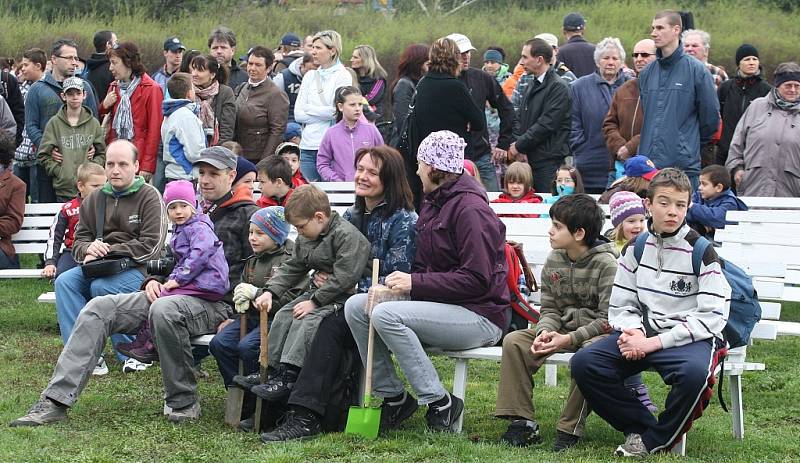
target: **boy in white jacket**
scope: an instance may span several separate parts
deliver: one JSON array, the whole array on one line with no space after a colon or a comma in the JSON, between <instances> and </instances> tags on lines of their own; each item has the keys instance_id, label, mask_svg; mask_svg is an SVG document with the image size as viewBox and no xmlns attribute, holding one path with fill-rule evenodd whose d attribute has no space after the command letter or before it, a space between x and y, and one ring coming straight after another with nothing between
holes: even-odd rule
<instances>
[{"instance_id":1,"label":"boy in white jacket","mask_svg":"<svg viewBox=\"0 0 800 463\"><path fill-rule=\"evenodd\" d=\"M200 157L200 151L206 147L206 139L202 124L195 112L195 96L192 84L192 79L189 74L180 72L172 75L167 83L167 89L172 99L166 100L161 104L164 116L161 128L161 134L163 149L162 153L165 166L165 176L167 182L175 180L194 180L196 176L193 170L193 165Z\"/></svg>"},{"instance_id":2,"label":"boy in white jacket","mask_svg":"<svg viewBox=\"0 0 800 463\"><path fill-rule=\"evenodd\" d=\"M691 426L693 419L698 418L710 399L718 361L726 352L721 334L728 318L731 289L722 272L719 260L713 246L706 249L697 277L692 266L692 249L699 235L686 224L685 219L692 189L688 177L680 170L668 168L660 171L651 181L645 203L652 217L648 225L649 233L639 263L634 252L634 241L629 242L623 249L610 300L608 320L614 332L607 338L579 351L571 361L572 375L592 410L627 437L614 453L620 456L639 457L670 449ZM663 411L657 418L623 386L623 378L653 368L671 388Z\"/></svg>"}]
</instances>

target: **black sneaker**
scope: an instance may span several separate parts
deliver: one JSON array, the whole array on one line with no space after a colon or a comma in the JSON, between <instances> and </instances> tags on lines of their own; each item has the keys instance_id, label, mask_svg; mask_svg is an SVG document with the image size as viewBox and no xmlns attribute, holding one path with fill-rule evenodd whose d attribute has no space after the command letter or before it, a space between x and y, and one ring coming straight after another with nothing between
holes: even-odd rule
<instances>
[{"instance_id":1,"label":"black sneaker","mask_svg":"<svg viewBox=\"0 0 800 463\"><path fill-rule=\"evenodd\" d=\"M532 420L521 419L512 421L507 430L501 437L501 441L509 445L516 447L525 447L538 444L542 441L539 430L538 422Z\"/></svg>"},{"instance_id":2,"label":"black sneaker","mask_svg":"<svg viewBox=\"0 0 800 463\"><path fill-rule=\"evenodd\" d=\"M285 421L276 428L270 432L262 433L260 437L263 443L267 443L282 442L292 440L305 440L317 436L322 432L321 425L318 419L312 415L298 414L293 409L287 412Z\"/></svg>"},{"instance_id":3,"label":"black sneaker","mask_svg":"<svg viewBox=\"0 0 800 463\"><path fill-rule=\"evenodd\" d=\"M298 371L288 368L284 368L273 377L268 379L266 383L257 385L251 388L250 392L265 400L272 402L282 401L289 396L298 376Z\"/></svg>"},{"instance_id":4,"label":"black sneaker","mask_svg":"<svg viewBox=\"0 0 800 463\"><path fill-rule=\"evenodd\" d=\"M253 373L249 375L237 375L232 378L233 385L245 390L250 391L252 387L256 386L260 384L260 377L259 373Z\"/></svg>"},{"instance_id":5,"label":"black sneaker","mask_svg":"<svg viewBox=\"0 0 800 463\"><path fill-rule=\"evenodd\" d=\"M31 408L26 415L11 422L8 426L13 427L39 426L67 420L67 407L59 404L45 397L41 397Z\"/></svg>"},{"instance_id":6,"label":"black sneaker","mask_svg":"<svg viewBox=\"0 0 800 463\"><path fill-rule=\"evenodd\" d=\"M242 420L241 420L239 424L239 428L241 431L248 432L252 432L253 430L254 425L255 421L253 416L250 417Z\"/></svg>"},{"instance_id":7,"label":"black sneaker","mask_svg":"<svg viewBox=\"0 0 800 463\"><path fill-rule=\"evenodd\" d=\"M401 399L396 401L384 400L381 406L381 412L380 433L399 428L403 422L412 416L418 408L418 404L415 398L404 391Z\"/></svg>"},{"instance_id":8,"label":"black sneaker","mask_svg":"<svg viewBox=\"0 0 800 463\"><path fill-rule=\"evenodd\" d=\"M570 448L576 445L580 439L580 436L575 435L558 430L557 429L557 434L553 449L554 452L560 452Z\"/></svg>"},{"instance_id":9,"label":"black sneaker","mask_svg":"<svg viewBox=\"0 0 800 463\"><path fill-rule=\"evenodd\" d=\"M445 404L440 405L430 404L426 415L426 419L429 430L440 432L453 432L457 421L463 412L464 404L463 400L449 393L445 397L447 400Z\"/></svg>"}]
</instances>

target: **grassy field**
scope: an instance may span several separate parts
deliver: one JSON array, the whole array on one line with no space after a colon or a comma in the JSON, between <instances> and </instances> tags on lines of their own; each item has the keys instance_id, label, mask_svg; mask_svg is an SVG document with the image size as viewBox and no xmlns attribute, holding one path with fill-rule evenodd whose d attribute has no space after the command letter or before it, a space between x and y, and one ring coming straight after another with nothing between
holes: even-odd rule
<instances>
[{"instance_id":1,"label":"grassy field","mask_svg":"<svg viewBox=\"0 0 800 463\"><path fill-rule=\"evenodd\" d=\"M228 25L237 32L239 40L238 52L243 53L250 46L261 44L275 47L286 30L303 35L330 28L338 30L344 37L344 56L348 59L354 46L365 43L375 46L386 69L393 73L400 52L406 45L416 42L430 43L436 38L454 32L466 33L478 49L473 64L479 65L480 55L489 45L500 45L508 51L508 62L516 62L522 42L541 32L560 34L563 15L571 11L581 11L587 18L587 39L595 42L607 36L619 37L629 53L628 64L632 65L630 53L635 42L647 36L653 13L661 9L679 7L675 3L651 0L633 1L596 0L589 2L561 2L562 6L538 10L515 8L491 10L482 9L480 2L449 16L425 16L417 11L407 14L401 11L391 19L367 9L336 9L323 5L308 6L308 2L289 2L295 5L287 9L275 7L217 8L216 4L206 12L190 15L177 14L157 22L140 15L117 15L110 23L91 18L62 18L51 24L32 16L5 14L0 18L0 55L20 56L23 50L36 45L47 50L55 37L70 36L78 40L83 55L90 53L92 36L95 31L108 28L116 30L122 40L131 40L140 45L149 68L160 63L163 38L178 34L189 48L205 50L208 32L218 24ZM740 0L682 1L679 8L693 11L696 27L707 30L712 36L711 62L733 70L735 49L744 41L759 47L762 62L770 73L779 62L797 58L795 42L790 38L800 36L800 25L795 16L757 3Z\"/></svg>"},{"instance_id":2,"label":"grassy field","mask_svg":"<svg viewBox=\"0 0 800 463\"><path fill-rule=\"evenodd\" d=\"M109 361L112 372L106 377L91 379L82 397L70 413L70 421L45 428L7 428L5 424L25 413L46 385L61 347L52 306L34 303L36 296L51 287L48 282L27 280L5 280L0 283L0 405L0 462L134 461L151 462L227 461L257 461L284 462L307 461L432 461L439 462L488 461L583 462L612 460L611 453L623 438L595 415L589 418L586 439L574 449L560 455L549 452L554 438L554 425L567 391L568 377L565 368L560 373L558 388L538 387L534 394L545 443L529 449L511 449L496 443L506 424L491 417L496 391L498 365L491 362L472 362L463 435L425 434L423 411L419 411L403 430L376 441L366 441L337 434L326 435L312 441L265 446L252 434L237 433L224 426L222 416L224 394L213 359L203 363L211 378L200 380L203 414L200 422L179 426L167 423L161 415L162 389L158 366L136 375L124 375L115 361ZM654 456L650 461L787 462L800 460L800 380L796 360L800 355L800 338L781 337L777 342L761 342L750 348L748 357L767 364L768 371L744 376L746 441L737 443L731 436L731 420L715 399L689 435L687 460L669 455ZM657 403L663 404L666 391L655 374L644 374ZM443 378L452 378L453 363L437 357L436 364ZM782 319L800 321L800 308L794 306L785 310Z\"/></svg>"}]
</instances>

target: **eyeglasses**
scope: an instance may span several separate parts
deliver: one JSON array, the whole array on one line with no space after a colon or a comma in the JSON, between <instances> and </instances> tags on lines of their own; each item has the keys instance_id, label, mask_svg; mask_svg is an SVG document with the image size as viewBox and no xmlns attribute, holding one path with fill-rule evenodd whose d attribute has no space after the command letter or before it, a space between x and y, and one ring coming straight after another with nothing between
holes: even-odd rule
<instances>
[{"instance_id":1,"label":"eyeglasses","mask_svg":"<svg viewBox=\"0 0 800 463\"><path fill-rule=\"evenodd\" d=\"M305 227L309 225L309 223L314 219L312 218L311 218L307 220L306 221L304 224L300 225L295 225L296 230L300 233L304 231Z\"/></svg>"},{"instance_id":2,"label":"eyeglasses","mask_svg":"<svg viewBox=\"0 0 800 463\"><path fill-rule=\"evenodd\" d=\"M634 58L638 58L643 57L641 58L646 58L654 55L653 53L639 52L641 53L634 52L633 55Z\"/></svg>"},{"instance_id":3,"label":"eyeglasses","mask_svg":"<svg viewBox=\"0 0 800 463\"><path fill-rule=\"evenodd\" d=\"M57 57L57 58L61 58L64 59L68 61L76 61L74 62L80 61L80 58L77 56L71 56L53 55Z\"/></svg>"}]
</instances>

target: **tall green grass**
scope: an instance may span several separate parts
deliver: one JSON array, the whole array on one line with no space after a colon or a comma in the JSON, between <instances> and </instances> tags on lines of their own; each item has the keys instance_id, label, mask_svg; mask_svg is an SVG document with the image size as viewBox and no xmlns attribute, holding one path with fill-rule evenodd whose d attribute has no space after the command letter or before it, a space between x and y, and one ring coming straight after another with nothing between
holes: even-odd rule
<instances>
[{"instance_id":1,"label":"tall green grass","mask_svg":"<svg viewBox=\"0 0 800 463\"><path fill-rule=\"evenodd\" d=\"M253 45L276 46L281 36L289 30L304 35L323 29L335 29L343 35L346 60L356 45L369 44L376 48L383 64L390 72L395 68L399 54L406 45L417 42L431 42L436 38L454 32L467 34L479 50L472 59L478 66L481 52L489 45L499 45L507 50L509 63L517 60L522 43L537 33L550 32L559 35L563 16L570 11L581 11L587 18L587 39L595 42L607 36L620 37L629 54L635 42L648 36L652 15L660 9L677 8L676 4L651 0L633 1L596 0L585 3L579 2L543 9L514 7L489 9L480 7L480 2L449 16L435 15L427 16L416 10L405 13L401 10L394 18L388 18L367 8L333 8L328 2L320 5L298 0L290 8L268 7L219 8L212 1L204 12L184 15L178 12L157 22L140 13L116 15L109 23L91 17L63 18L49 23L30 14L21 16L5 13L0 19L0 55L20 56L23 50L35 46L47 49L55 37L68 36L77 40L84 56L91 52L91 39L95 31L109 28L116 31L122 40L130 40L139 44L148 68L160 64L163 39L178 34L188 47L206 51L207 34L217 25L225 24L237 32L240 54ZM699 1L681 2L680 8L694 12L695 26L710 32L712 39L711 61L731 71L735 68L734 58L736 47L746 42L757 46L766 69L770 71L780 62L797 59L795 37L800 36L800 24L795 15L758 3L741 0Z\"/></svg>"}]
</instances>

